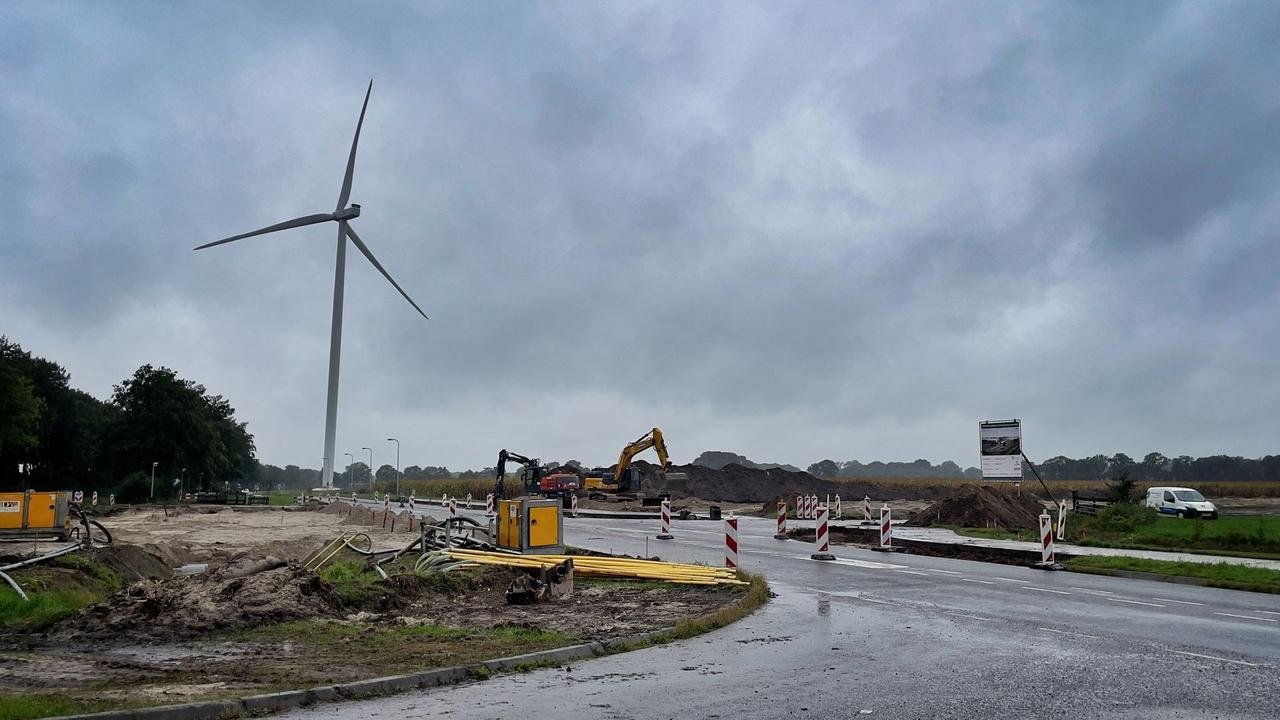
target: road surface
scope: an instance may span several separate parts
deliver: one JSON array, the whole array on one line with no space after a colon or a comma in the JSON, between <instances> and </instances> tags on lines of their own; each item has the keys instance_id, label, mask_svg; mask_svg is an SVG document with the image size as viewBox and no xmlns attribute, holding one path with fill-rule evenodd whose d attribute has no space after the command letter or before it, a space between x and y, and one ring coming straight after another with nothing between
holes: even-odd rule
<instances>
[{"instance_id":1,"label":"road surface","mask_svg":"<svg viewBox=\"0 0 1280 720\"><path fill-rule=\"evenodd\" d=\"M486 681L365 701L320 706L287 715L299 719L390 717L504 718L845 718L1275 718L1280 704L1280 600L1269 595L870 551L835 545L836 562L810 561L810 544L772 539L773 520L740 518L742 567L765 574L778 597L751 617L722 630L669 645ZM565 518L566 536L570 544L634 554L652 553L671 560L722 562L721 522L675 522L675 541L656 541L653 523Z\"/></svg>"}]
</instances>

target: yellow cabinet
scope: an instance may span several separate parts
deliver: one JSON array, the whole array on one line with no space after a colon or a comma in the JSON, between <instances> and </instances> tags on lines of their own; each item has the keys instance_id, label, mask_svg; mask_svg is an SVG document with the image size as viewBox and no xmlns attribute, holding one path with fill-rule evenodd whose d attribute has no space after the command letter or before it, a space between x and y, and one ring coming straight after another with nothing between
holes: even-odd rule
<instances>
[{"instance_id":1,"label":"yellow cabinet","mask_svg":"<svg viewBox=\"0 0 1280 720\"><path fill-rule=\"evenodd\" d=\"M520 498L499 501L495 520L497 541L499 547L524 553L557 554L564 552L562 515L560 501L556 499Z\"/></svg>"}]
</instances>

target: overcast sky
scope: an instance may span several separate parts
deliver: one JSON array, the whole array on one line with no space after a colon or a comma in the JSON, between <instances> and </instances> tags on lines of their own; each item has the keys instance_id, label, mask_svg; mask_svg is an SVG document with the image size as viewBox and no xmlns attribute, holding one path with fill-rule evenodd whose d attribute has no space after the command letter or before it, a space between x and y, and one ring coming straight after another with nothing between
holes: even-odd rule
<instances>
[{"instance_id":1,"label":"overcast sky","mask_svg":"<svg viewBox=\"0 0 1280 720\"><path fill-rule=\"evenodd\" d=\"M229 398L254 434L262 461L320 467L336 229L329 223L195 253L194 245L333 206L366 82L375 79L351 197L365 212L353 226L432 319L424 322L359 255L349 252L337 452L395 462L389 435L402 439L402 462L483 468L502 447L548 459L611 463L622 444L659 425L678 463L710 448L802 465L824 458L977 462L977 421L1020 416L1031 459L1109 453L1269 455L1280 437L1280 4L1271 2L821 3L416 3L412 4L52 2L0 3L0 184L6 227L0 243L0 332L69 369L73 384L101 398L142 363L163 364Z\"/></svg>"}]
</instances>

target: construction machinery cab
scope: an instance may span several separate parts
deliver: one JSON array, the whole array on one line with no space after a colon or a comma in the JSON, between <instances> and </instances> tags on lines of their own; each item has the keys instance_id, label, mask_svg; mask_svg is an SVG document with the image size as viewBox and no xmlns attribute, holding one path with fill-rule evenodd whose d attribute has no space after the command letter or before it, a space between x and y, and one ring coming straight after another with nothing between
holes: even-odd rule
<instances>
[{"instance_id":1,"label":"construction machinery cab","mask_svg":"<svg viewBox=\"0 0 1280 720\"><path fill-rule=\"evenodd\" d=\"M543 477L547 470L537 458L532 458L502 449L499 454L495 470L495 496L498 500L504 497L505 485L506 465L508 461L520 462L524 466L520 472L522 490L524 494L540 494Z\"/></svg>"}]
</instances>

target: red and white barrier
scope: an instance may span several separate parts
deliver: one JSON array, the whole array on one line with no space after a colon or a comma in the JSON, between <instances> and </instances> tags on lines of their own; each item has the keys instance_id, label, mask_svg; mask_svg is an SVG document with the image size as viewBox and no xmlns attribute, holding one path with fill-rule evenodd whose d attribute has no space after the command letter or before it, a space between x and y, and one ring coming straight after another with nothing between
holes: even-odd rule
<instances>
[{"instance_id":1,"label":"red and white barrier","mask_svg":"<svg viewBox=\"0 0 1280 720\"><path fill-rule=\"evenodd\" d=\"M1042 565L1051 565L1055 563L1055 554L1054 539L1052 529L1052 519L1047 512L1043 512L1039 517L1039 522L1042 547Z\"/></svg>"},{"instance_id":2,"label":"red and white barrier","mask_svg":"<svg viewBox=\"0 0 1280 720\"><path fill-rule=\"evenodd\" d=\"M842 519L842 509L841 500L839 494L836 494L834 501L834 513L835 519Z\"/></svg>"},{"instance_id":3,"label":"red and white barrier","mask_svg":"<svg viewBox=\"0 0 1280 720\"><path fill-rule=\"evenodd\" d=\"M389 512L391 503L388 495L384 499L384 515Z\"/></svg>"},{"instance_id":4,"label":"red and white barrier","mask_svg":"<svg viewBox=\"0 0 1280 720\"><path fill-rule=\"evenodd\" d=\"M833 560L836 558L830 552L829 547L828 508L824 505L819 505L816 509L816 517L815 552L811 555L811 559L820 560Z\"/></svg>"},{"instance_id":5,"label":"red and white barrier","mask_svg":"<svg viewBox=\"0 0 1280 720\"><path fill-rule=\"evenodd\" d=\"M77 503L82 503L84 495L82 491L75 491L73 495L73 501Z\"/></svg>"},{"instance_id":6,"label":"red and white barrier","mask_svg":"<svg viewBox=\"0 0 1280 720\"><path fill-rule=\"evenodd\" d=\"M869 496L864 496L863 505L863 522L872 524L873 520L871 502Z\"/></svg>"},{"instance_id":7,"label":"red and white barrier","mask_svg":"<svg viewBox=\"0 0 1280 720\"><path fill-rule=\"evenodd\" d=\"M357 494L353 491L351 495L351 502L354 506L357 502Z\"/></svg>"},{"instance_id":8,"label":"red and white barrier","mask_svg":"<svg viewBox=\"0 0 1280 720\"><path fill-rule=\"evenodd\" d=\"M892 529L891 510L885 503L880 510L880 529L879 533L880 543L880 548L892 548Z\"/></svg>"},{"instance_id":9,"label":"red and white barrier","mask_svg":"<svg viewBox=\"0 0 1280 720\"><path fill-rule=\"evenodd\" d=\"M1067 510L1067 504L1064 499L1063 501L1059 501L1058 514L1056 533L1056 539L1060 541L1065 541L1066 518Z\"/></svg>"},{"instance_id":10,"label":"red and white barrier","mask_svg":"<svg viewBox=\"0 0 1280 720\"><path fill-rule=\"evenodd\" d=\"M115 501L114 494L115 493L113 493L109 495L108 502L109 506L114 506Z\"/></svg>"},{"instance_id":11,"label":"red and white barrier","mask_svg":"<svg viewBox=\"0 0 1280 720\"><path fill-rule=\"evenodd\" d=\"M466 499L466 503L465 507L469 510L472 506L472 494L468 492Z\"/></svg>"},{"instance_id":12,"label":"red and white barrier","mask_svg":"<svg viewBox=\"0 0 1280 720\"><path fill-rule=\"evenodd\" d=\"M448 497L447 492L446 494L442 494L440 503L441 507L446 507L448 503Z\"/></svg>"},{"instance_id":13,"label":"red and white barrier","mask_svg":"<svg viewBox=\"0 0 1280 720\"><path fill-rule=\"evenodd\" d=\"M777 500L777 531L774 536L775 539L787 539L787 504L784 499Z\"/></svg>"},{"instance_id":14,"label":"red and white barrier","mask_svg":"<svg viewBox=\"0 0 1280 720\"><path fill-rule=\"evenodd\" d=\"M98 491L93 491L91 498L91 505L95 507L98 503Z\"/></svg>"},{"instance_id":15,"label":"red and white barrier","mask_svg":"<svg viewBox=\"0 0 1280 720\"><path fill-rule=\"evenodd\" d=\"M578 515L578 498L576 494L572 494L571 497L571 516L577 519Z\"/></svg>"},{"instance_id":16,"label":"red and white barrier","mask_svg":"<svg viewBox=\"0 0 1280 720\"><path fill-rule=\"evenodd\" d=\"M408 505L409 511L412 516L415 510L416 498L412 492L408 499Z\"/></svg>"},{"instance_id":17,"label":"red and white barrier","mask_svg":"<svg viewBox=\"0 0 1280 720\"><path fill-rule=\"evenodd\" d=\"M732 516L725 519L725 568L734 569L738 567L738 519Z\"/></svg>"},{"instance_id":18,"label":"red and white barrier","mask_svg":"<svg viewBox=\"0 0 1280 720\"><path fill-rule=\"evenodd\" d=\"M456 497L449 500L449 517L453 518L457 516L457 501Z\"/></svg>"},{"instance_id":19,"label":"red and white barrier","mask_svg":"<svg viewBox=\"0 0 1280 720\"><path fill-rule=\"evenodd\" d=\"M488 493L486 501L486 515L491 516L495 515L495 511L494 507L495 503L495 497L493 493Z\"/></svg>"},{"instance_id":20,"label":"red and white barrier","mask_svg":"<svg viewBox=\"0 0 1280 720\"><path fill-rule=\"evenodd\" d=\"M668 500L661 500L661 532L655 538L667 540L674 538L670 531L670 505Z\"/></svg>"}]
</instances>

